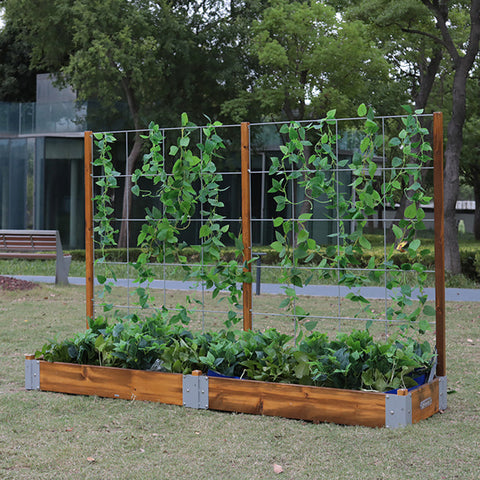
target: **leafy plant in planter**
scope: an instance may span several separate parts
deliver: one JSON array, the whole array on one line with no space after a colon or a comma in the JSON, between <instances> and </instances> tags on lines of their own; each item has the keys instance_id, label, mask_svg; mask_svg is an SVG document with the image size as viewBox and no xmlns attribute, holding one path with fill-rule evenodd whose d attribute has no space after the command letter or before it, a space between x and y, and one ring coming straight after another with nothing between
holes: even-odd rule
<instances>
[{"instance_id":1,"label":"leafy plant in planter","mask_svg":"<svg viewBox=\"0 0 480 480\"><path fill-rule=\"evenodd\" d=\"M144 319L134 316L129 319L117 319L116 323L110 325L102 318L97 318L86 332L63 342L51 341L36 353L36 357L51 361L110 366L125 368L148 369L185 374L197 369L207 373L210 368L224 375L266 381L353 389L386 390L416 385L410 373L429 370L434 356L427 341L422 345L410 338L390 339L386 342L376 342L367 331L354 331L350 334L339 334L334 340L329 340L326 335L313 332L296 345L291 344L292 338L273 329L264 332L242 331L227 331L200 333L192 333L179 324L169 323L165 313Z\"/></svg>"}]
</instances>

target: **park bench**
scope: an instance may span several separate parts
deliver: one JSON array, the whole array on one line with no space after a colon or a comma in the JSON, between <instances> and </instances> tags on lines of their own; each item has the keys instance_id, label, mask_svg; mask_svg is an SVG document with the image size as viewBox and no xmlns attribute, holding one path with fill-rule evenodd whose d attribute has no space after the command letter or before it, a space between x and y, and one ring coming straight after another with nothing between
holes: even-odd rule
<instances>
[{"instance_id":1,"label":"park bench","mask_svg":"<svg viewBox=\"0 0 480 480\"><path fill-rule=\"evenodd\" d=\"M71 261L71 256L63 254L62 246L59 232L55 230L0 230L0 259L16 258L29 259L56 259L56 268L55 283L68 285L68 277Z\"/></svg>"}]
</instances>

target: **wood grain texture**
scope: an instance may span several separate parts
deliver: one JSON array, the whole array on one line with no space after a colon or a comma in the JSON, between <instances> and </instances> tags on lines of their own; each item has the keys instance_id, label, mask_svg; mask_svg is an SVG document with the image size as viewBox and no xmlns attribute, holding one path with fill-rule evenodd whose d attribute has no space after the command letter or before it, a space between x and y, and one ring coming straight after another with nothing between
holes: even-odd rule
<instances>
[{"instance_id":1,"label":"wood grain texture","mask_svg":"<svg viewBox=\"0 0 480 480\"><path fill-rule=\"evenodd\" d=\"M437 376L446 376L446 335L445 284L444 231L444 176L443 172L444 168L443 141L443 114L440 112L435 112L433 118L433 132L434 200L435 264L435 286L436 332L437 364L437 368L436 372Z\"/></svg>"},{"instance_id":2,"label":"wood grain texture","mask_svg":"<svg viewBox=\"0 0 480 480\"><path fill-rule=\"evenodd\" d=\"M143 400L175 405L183 405L183 395L182 391L183 379L182 374L176 374L106 367L40 361L40 390L85 395L94 395L102 397L132 400Z\"/></svg>"},{"instance_id":3,"label":"wood grain texture","mask_svg":"<svg viewBox=\"0 0 480 480\"><path fill-rule=\"evenodd\" d=\"M250 197L251 193L250 188L250 134L248 121L241 124L241 169L242 213L242 231L243 251L244 271L251 272L251 266L250 261L252 257L251 246L251 212ZM252 284L243 282L243 330L252 330Z\"/></svg>"},{"instance_id":4,"label":"wood grain texture","mask_svg":"<svg viewBox=\"0 0 480 480\"><path fill-rule=\"evenodd\" d=\"M385 395L381 393L356 391L285 384L281 384L210 377L209 382L209 408L217 410L276 416L320 422L331 422L339 424L356 425L361 425L373 427L381 427L385 425Z\"/></svg>"},{"instance_id":5,"label":"wood grain texture","mask_svg":"<svg viewBox=\"0 0 480 480\"><path fill-rule=\"evenodd\" d=\"M84 134L84 175L85 197L85 249L86 271L86 321L88 329L88 319L94 318L94 256L93 233L93 207L92 203L93 193L92 179L93 143L92 131L86 131Z\"/></svg>"},{"instance_id":6,"label":"wood grain texture","mask_svg":"<svg viewBox=\"0 0 480 480\"><path fill-rule=\"evenodd\" d=\"M274 416L318 422L379 427L385 427L385 394L381 393L263 382L214 377L209 377L209 409L231 412ZM183 405L183 376L179 374L71 364L40 361L40 390L71 394L94 395L102 397L149 401L175 405ZM412 391L412 423L416 423L433 415L439 411L439 382L437 378L432 382Z\"/></svg>"},{"instance_id":7,"label":"wood grain texture","mask_svg":"<svg viewBox=\"0 0 480 480\"><path fill-rule=\"evenodd\" d=\"M435 379L433 382L423 385L416 389L411 391L412 401L412 423L417 423L420 421L430 417L439 411L439 380Z\"/></svg>"}]
</instances>

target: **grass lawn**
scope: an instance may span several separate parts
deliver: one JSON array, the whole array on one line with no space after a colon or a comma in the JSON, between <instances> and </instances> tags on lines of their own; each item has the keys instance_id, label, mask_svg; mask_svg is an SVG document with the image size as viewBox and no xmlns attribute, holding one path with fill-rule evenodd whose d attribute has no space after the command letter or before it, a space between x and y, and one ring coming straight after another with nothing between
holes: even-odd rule
<instances>
[{"instance_id":1,"label":"grass lawn","mask_svg":"<svg viewBox=\"0 0 480 480\"><path fill-rule=\"evenodd\" d=\"M85 291L83 287L42 285L32 290L12 292L0 291L0 401L0 479L37 479L233 479L243 480L284 478L289 479L478 479L480 440L480 309L479 303L447 303L447 365L449 393L447 411L410 427L394 430L321 424L278 418L195 410L153 403L105 399L24 390L24 353L34 353L48 338L72 336L85 327ZM283 474L274 474L274 463L283 467ZM260 328L267 325L260 319L256 325ZM329 299L311 300L328 303Z\"/></svg>"}]
</instances>

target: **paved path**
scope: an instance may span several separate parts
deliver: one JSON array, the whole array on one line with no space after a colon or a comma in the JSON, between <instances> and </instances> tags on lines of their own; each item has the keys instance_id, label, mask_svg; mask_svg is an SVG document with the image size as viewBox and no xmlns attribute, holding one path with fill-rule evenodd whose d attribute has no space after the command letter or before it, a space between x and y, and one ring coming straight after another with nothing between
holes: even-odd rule
<instances>
[{"instance_id":1,"label":"paved path","mask_svg":"<svg viewBox=\"0 0 480 480\"><path fill-rule=\"evenodd\" d=\"M298 295L334 297L339 296L345 297L349 292L360 294L366 298L381 299L385 298L385 291L383 287L362 287L354 289L349 289L348 287L331 285L310 285L305 287L296 289ZM480 302L480 289L468 289L446 288L445 295L446 301L459 301ZM194 282L171 281L156 280L151 283L151 288L173 290L190 290L195 288ZM51 276L13 276L16 278L24 280L45 283L55 283L55 277ZM261 286L261 293L274 294L282 294L283 290L279 284L267 284L263 283ZM121 279L117 279L117 285L125 287L136 288L138 285L131 280ZM69 282L73 285L85 285L85 277L70 277ZM433 288L426 288L425 292L430 300L434 300L435 293Z\"/></svg>"}]
</instances>

